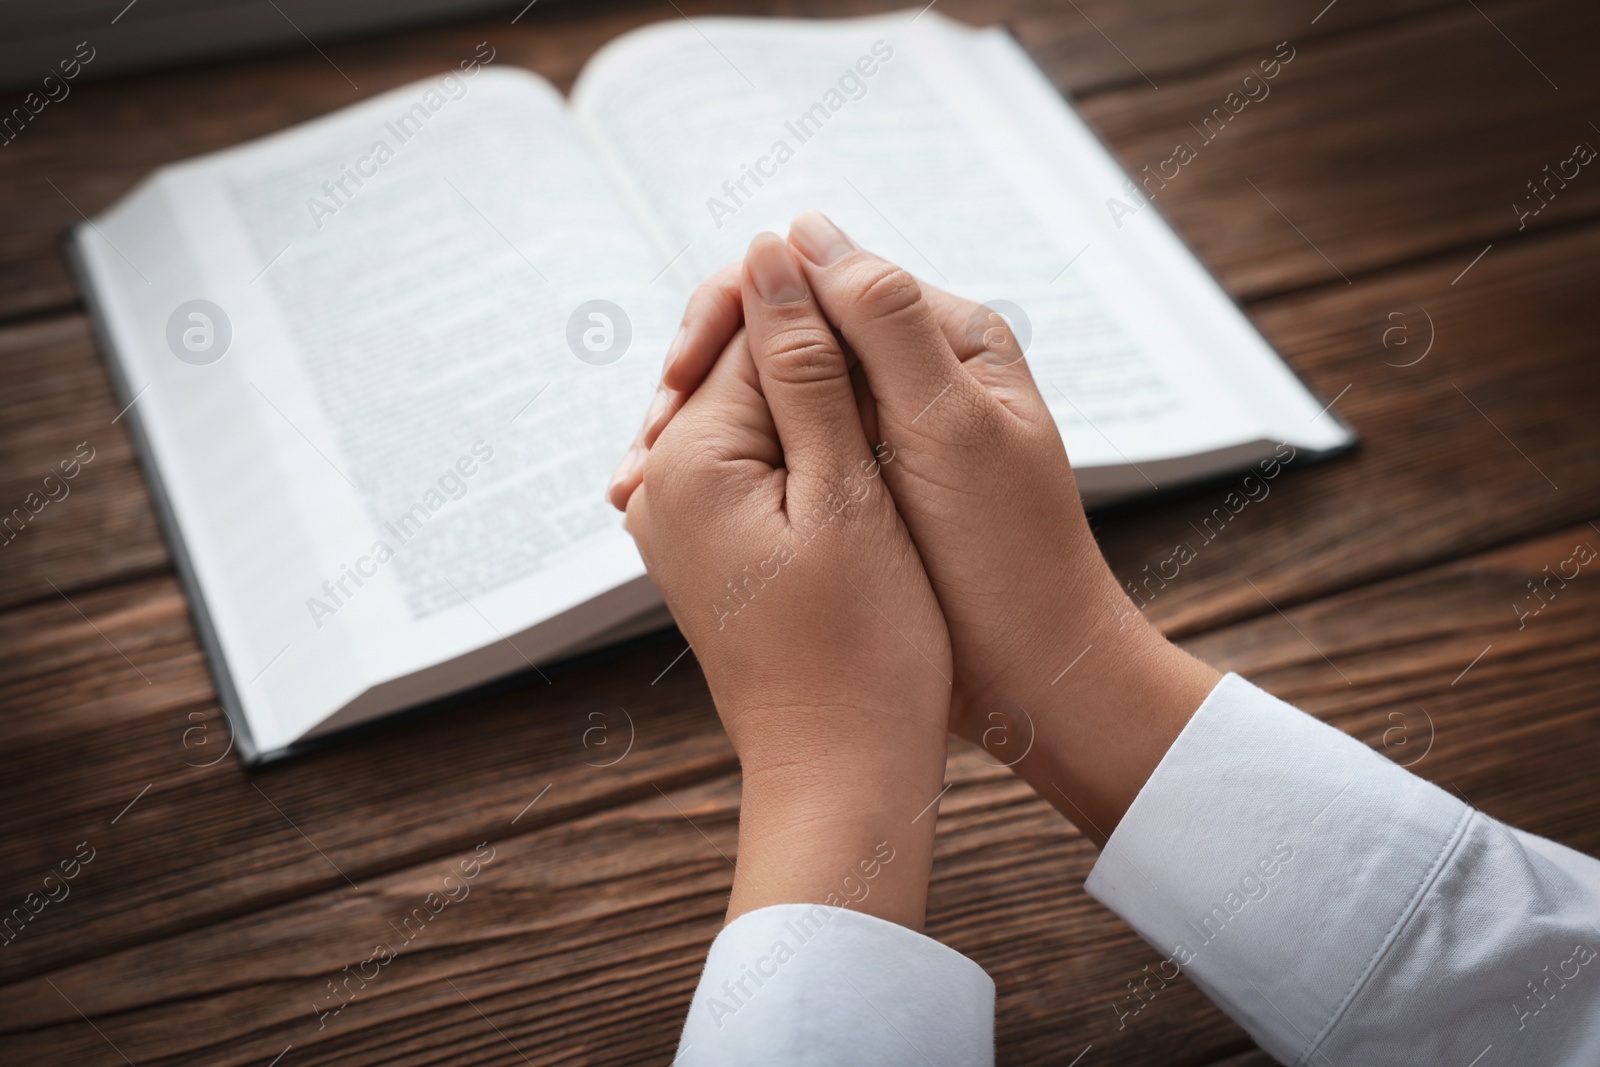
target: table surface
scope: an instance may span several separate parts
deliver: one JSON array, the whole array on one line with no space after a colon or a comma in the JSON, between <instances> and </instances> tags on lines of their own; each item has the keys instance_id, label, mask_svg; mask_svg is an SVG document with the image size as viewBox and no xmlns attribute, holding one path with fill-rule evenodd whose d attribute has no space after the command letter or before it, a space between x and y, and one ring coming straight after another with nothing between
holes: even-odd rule
<instances>
[{"instance_id":1,"label":"table surface","mask_svg":"<svg viewBox=\"0 0 1600 1067\"><path fill-rule=\"evenodd\" d=\"M681 1L550 6L470 21L76 86L0 151L0 503L8 512L83 441L95 454L70 489L0 550L0 909L37 905L45 874L76 852L94 859L0 951L0 1062L80 1064L667 1063L729 888L739 802L738 768L694 661L675 632L633 644L608 660L251 774L225 753L229 736L118 408L57 244L61 228L104 207L157 165L279 129L440 69L481 41L566 88L592 50L634 25L732 8ZM1161 626L1218 668L1237 670L1496 816L1588 852L1600 851L1600 807L1591 770L1600 753L1600 580L1589 574L1529 591L1600 532L1600 172L1548 187L1547 206L1521 223L1513 206L1581 141L1600 146L1600 7L1575 0L1145 0L943 0L940 12L975 23L1004 22L1132 170L1159 160L1284 40L1295 61L1160 197L1168 217L1286 358L1363 436L1358 453L1284 476L1208 541L1195 535L1226 486L1096 516L1096 533L1119 575L1132 579L1185 542L1204 546L1146 610ZM1071 825L975 749L958 747L951 757L929 904L928 932L978 961L997 980L1000 1063L1256 1066L1272 1062L1185 980L1121 1025L1111 1006L1159 955L1082 891L1096 851ZM483 841L495 850L467 899L451 904L338 1015L319 1024L314 1007ZM764 0L742 11L838 15L891 5ZM610 744L632 743L619 761L583 734L591 711L621 708Z\"/></svg>"}]
</instances>

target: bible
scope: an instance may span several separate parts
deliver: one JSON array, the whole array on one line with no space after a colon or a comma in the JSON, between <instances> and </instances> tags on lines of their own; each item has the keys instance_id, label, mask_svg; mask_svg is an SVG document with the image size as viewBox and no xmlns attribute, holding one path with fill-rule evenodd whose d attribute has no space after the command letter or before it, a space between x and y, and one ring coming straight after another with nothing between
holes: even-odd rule
<instances>
[{"instance_id":1,"label":"bible","mask_svg":"<svg viewBox=\"0 0 1600 1067\"><path fill-rule=\"evenodd\" d=\"M240 754L248 763L281 757L356 725L524 673L536 684L549 664L669 625L670 618L602 491L638 426L688 294L698 281L740 256L751 237L810 207L826 212L862 243L934 284L982 302L1010 323L1062 432L1088 506L1224 476L1282 456L1321 457L1353 445L1353 433L1298 380L1159 215L1137 199L1140 190L1004 30L968 28L927 11L845 20L681 19L639 29L607 45L588 63L568 97L483 44L442 73L260 140L160 168L105 212L70 231L66 246L150 484Z\"/></svg>"}]
</instances>

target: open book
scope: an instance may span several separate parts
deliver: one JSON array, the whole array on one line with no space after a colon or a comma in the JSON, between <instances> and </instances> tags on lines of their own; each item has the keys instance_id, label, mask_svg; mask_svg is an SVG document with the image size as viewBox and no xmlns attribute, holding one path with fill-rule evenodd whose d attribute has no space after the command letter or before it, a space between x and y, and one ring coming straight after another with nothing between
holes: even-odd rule
<instances>
[{"instance_id":1,"label":"open book","mask_svg":"<svg viewBox=\"0 0 1600 1067\"><path fill-rule=\"evenodd\" d=\"M1306 456L1348 447L1353 436L1292 374L1150 206L1125 214L1135 187L1009 36L908 12L845 22L678 18L612 42L589 63L568 101L538 76L505 66L487 43L443 74L246 145L161 168L115 206L71 232L69 250L130 421L242 756L256 762L358 722L442 698L565 657L667 623L660 599L602 490L637 428L692 285L740 256L752 235L817 207L865 244L937 285L988 303L1010 319L1062 430L1087 503L1101 503L1242 469L1287 444Z\"/></svg>"}]
</instances>

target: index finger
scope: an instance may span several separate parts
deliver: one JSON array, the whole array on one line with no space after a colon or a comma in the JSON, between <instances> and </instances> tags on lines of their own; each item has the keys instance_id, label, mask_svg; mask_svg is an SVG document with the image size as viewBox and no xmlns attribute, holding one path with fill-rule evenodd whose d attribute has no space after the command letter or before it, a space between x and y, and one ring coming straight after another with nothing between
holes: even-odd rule
<instances>
[{"instance_id":1,"label":"index finger","mask_svg":"<svg viewBox=\"0 0 1600 1067\"><path fill-rule=\"evenodd\" d=\"M699 285L688 300L678 335L669 350L663 370L662 384L685 395L698 387L744 321L740 284L741 262L735 262L718 271Z\"/></svg>"}]
</instances>

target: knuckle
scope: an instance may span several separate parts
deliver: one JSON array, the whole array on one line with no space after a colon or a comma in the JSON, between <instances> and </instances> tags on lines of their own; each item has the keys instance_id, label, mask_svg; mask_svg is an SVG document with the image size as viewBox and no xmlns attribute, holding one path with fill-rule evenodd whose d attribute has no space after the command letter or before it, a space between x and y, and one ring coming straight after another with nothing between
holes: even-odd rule
<instances>
[{"instance_id":1,"label":"knuckle","mask_svg":"<svg viewBox=\"0 0 1600 1067\"><path fill-rule=\"evenodd\" d=\"M889 319L905 316L921 304L923 296L920 285L910 272L896 265L880 260L864 262L851 279L847 296L867 317Z\"/></svg>"},{"instance_id":2,"label":"knuckle","mask_svg":"<svg viewBox=\"0 0 1600 1067\"><path fill-rule=\"evenodd\" d=\"M716 426L694 425L694 420L685 419L672 422L646 454L643 471L643 483L649 486L658 505L670 509L680 501L697 499L701 495L707 473L738 454L734 442Z\"/></svg>"},{"instance_id":3,"label":"knuckle","mask_svg":"<svg viewBox=\"0 0 1600 1067\"><path fill-rule=\"evenodd\" d=\"M949 416L942 425L942 431L957 447L987 452L1003 446L1010 438L1012 431L1011 421L1002 407L983 394L964 390L953 398Z\"/></svg>"},{"instance_id":4,"label":"knuckle","mask_svg":"<svg viewBox=\"0 0 1600 1067\"><path fill-rule=\"evenodd\" d=\"M769 374L775 379L786 384L801 384L837 378L846 373L843 357L830 331L817 324L799 323L779 328L767 337L763 361Z\"/></svg>"}]
</instances>

